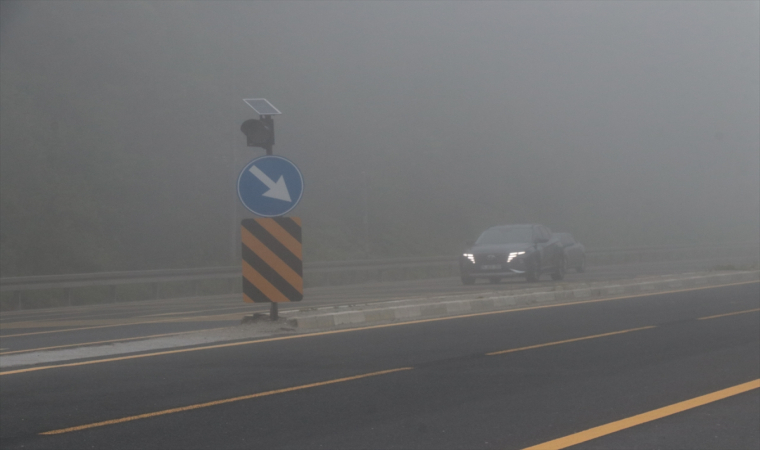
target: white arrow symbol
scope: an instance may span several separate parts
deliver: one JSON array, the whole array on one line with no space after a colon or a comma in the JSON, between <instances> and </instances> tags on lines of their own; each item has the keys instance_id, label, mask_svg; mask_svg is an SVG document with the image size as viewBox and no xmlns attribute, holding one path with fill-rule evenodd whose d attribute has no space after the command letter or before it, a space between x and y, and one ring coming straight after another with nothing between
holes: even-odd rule
<instances>
[{"instance_id":1,"label":"white arrow symbol","mask_svg":"<svg viewBox=\"0 0 760 450\"><path fill-rule=\"evenodd\" d=\"M269 190L261 195L288 202L292 202L290 195L282 175L280 177L276 183L257 167L253 164L248 171L257 178L269 188Z\"/></svg>"}]
</instances>

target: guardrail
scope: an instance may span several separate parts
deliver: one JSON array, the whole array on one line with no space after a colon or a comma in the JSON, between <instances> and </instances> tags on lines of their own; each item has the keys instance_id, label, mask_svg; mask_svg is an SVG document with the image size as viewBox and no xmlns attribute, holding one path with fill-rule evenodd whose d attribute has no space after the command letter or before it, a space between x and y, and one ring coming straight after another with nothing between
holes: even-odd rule
<instances>
[{"instance_id":1,"label":"guardrail","mask_svg":"<svg viewBox=\"0 0 760 450\"><path fill-rule=\"evenodd\" d=\"M55 306L72 305L72 289L81 288L108 287L108 293L99 292L97 302L86 303L113 302L117 300L117 286L134 285L150 285L148 298L156 299L161 298L160 286L167 283L187 282L182 296L210 295L201 288L201 282L212 280L227 280L225 288L216 287L217 294L240 292L241 266L221 267L111 272L80 274L13 277L0 278L0 293L12 293L12 299L0 303L2 309L23 309L25 302L22 293L26 291L57 290ZM385 281L403 279L453 276L458 273L458 262L456 256L439 256L323 262L304 263L305 286L352 284L370 281ZM739 254L750 257L758 257L760 253L760 242L750 243L737 243L709 246L686 246L588 249L586 253L588 264L607 264L694 259L704 257L725 257Z\"/></svg>"}]
</instances>

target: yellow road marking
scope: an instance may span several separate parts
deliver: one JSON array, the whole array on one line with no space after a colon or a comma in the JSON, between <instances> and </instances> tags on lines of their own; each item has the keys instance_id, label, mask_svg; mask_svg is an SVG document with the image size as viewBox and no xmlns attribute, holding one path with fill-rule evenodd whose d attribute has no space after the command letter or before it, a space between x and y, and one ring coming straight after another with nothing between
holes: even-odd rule
<instances>
[{"instance_id":1,"label":"yellow road marking","mask_svg":"<svg viewBox=\"0 0 760 450\"><path fill-rule=\"evenodd\" d=\"M153 314L142 316L143 317L154 317L169 316L187 314L191 314L199 312L205 312L210 310L206 310L204 311L187 311L175 312L167 313Z\"/></svg>"},{"instance_id":2,"label":"yellow road marking","mask_svg":"<svg viewBox=\"0 0 760 450\"><path fill-rule=\"evenodd\" d=\"M760 388L760 378L752 381L664 407L624 419L596 427L577 433L524 449L525 450L559 450L629 428L665 417L752 390Z\"/></svg>"},{"instance_id":3,"label":"yellow road marking","mask_svg":"<svg viewBox=\"0 0 760 450\"><path fill-rule=\"evenodd\" d=\"M249 312L251 307L250 305L241 305L235 306L222 307L207 309L188 311L176 312L146 315L141 317L153 317L174 315L189 314L201 313L202 312L217 311L233 309L243 309L243 312Z\"/></svg>"},{"instance_id":4,"label":"yellow road marking","mask_svg":"<svg viewBox=\"0 0 760 450\"><path fill-rule=\"evenodd\" d=\"M13 351L0 353L0 355L6 355L55 349L71 347L76 347L97 344L128 341L133 340L147 339L150 338L172 336L207 331L223 329L228 327L218 327L218 328L195 330L191 331L170 333L126 338L99 341L87 342L63 345L31 349ZM4 351L8 349L0 349Z\"/></svg>"},{"instance_id":5,"label":"yellow road marking","mask_svg":"<svg viewBox=\"0 0 760 450\"><path fill-rule=\"evenodd\" d=\"M642 327L636 328L613 332L606 333L571 339L523 347L487 353L488 356L498 355L515 352L538 348L557 345L591 339L627 333L642 330L656 328L656 326L646 326Z\"/></svg>"},{"instance_id":6,"label":"yellow road marking","mask_svg":"<svg viewBox=\"0 0 760 450\"><path fill-rule=\"evenodd\" d=\"M755 312L760 311L760 308L755 308L757 309L752 309L723 314L699 318L696 320L705 320L735 315L748 313L751 312Z\"/></svg>"},{"instance_id":7,"label":"yellow road marking","mask_svg":"<svg viewBox=\"0 0 760 450\"><path fill-rule=\"evenodd\" d=\"M342 333L361 330L362 328L337 330L299 335L293 335L249 341L237 342L182 349L157 352L110 358L93 360L74 363L69 363L54 365L33 367L22 369L0 372L0 376L44 370L57 368L70 367L125 360L189 352L212 349L223 348L262 343L301 338ZM400 323L398 324L389 324L374 326L370 328L381 328L406 324ZM427 321L442 320L440 319L428 319Z\"/></svg>"},{"instance_id":8,"label":"yellow road marking","mask_svg":"<svg viewBox=\"0 0 760 450\"><path fill-rule=\"evenodd\" d=\"M160 323L162 322L184 320L223 317L234 314L234 311L216 314L196 315L196 312L186 312L184 317L175 318L173 317L148 318L154 316L137 316L128 318L116 319L80 319L32 322L21 322L0 326L0 330L6 331L9 330L35 328L61 328L67 326L73 327L94 326L121 326L125 324ZM40 333L44 333L64 331L67 329L55 330ZM11 335L2 335L0 337L13 336Z\"/></svg>"},{"instance_id":9,"label":"yellow road marking","mask_svg":"<svg viewBox=\"0 0 760 450\"><path fill-rule=\"evenodd\" d=\"M589 430L532 447L525 450L548 449L559 449L653 420L760 387L760 379L757 380L656 410ZM303 385L192 405L104 421L78 426L44 432L40 435L54 435L121 423L203 408L250 399L322 386L414 369L413 367L404 367ZM654 328L655 326L643 327L542 344L503 351L488 353L486 355L495 355L597 338ZM214 347L224 347L230 345L220 345Z\"/></svg>"},{"instance_id":10,"label":"yellow road marking","mask_svg":"<svg viewBox=\"0 0 760 450\"><path fill-rule=\"evenodd\" d=\"M54 330L35 332L4 335L0 335L0 338L18 337L23 336L57 333L75 331L104 328L137 325L147 324L170 323L185 321L203 321L226 320L234 320L238 318L237 313L225 313L227 314L200 316L191 316L187 317L157 320L134 322L115 324L102 325L87 327L72 328L60 330ZM50 325L53 326L61 326L59 325Z\"/></svg>"},{"instance_id":11,"label":"yellow road marking","mask_svg":"<svg viewBox=\"0 0 760 450\"><path fill-rule=\"evenodd\" d=\"M125 319L113 318L85 318L67 318L67 319L36 321L29 321L17 322L0 326L0 330L7 332L14 330L24 330L32 328L58 328L91 326L112 325L125 323ZM128 320L140 320L139 316Z\"/></svg>"},{"instance_id":12,"label":"yellow road marking","mask_svg":"<svg viewBox=\"0 0 760 450\"><path fill-rule=\"evenodd\" d=\"M608 301L622 299L634 298L665 294L717 288L748 284L758 283L760 281L748 281L719 285L690 288L667 291L646 293L629 296L621 296L575 302L569 302L560 304L540 306L543 307L548 307L565 306L579 304ZM186 319L175 319L166 321L152 321L134 322L119 324L120 323L112 324L68 329L6 335L0 335L0 338L4 338L33 335L85 330L90 329L114 327L144 324L161 323ZM16 323L5 325L0 325L0 330L11 328L22 328L17 321ZM25 322L23 328L37 327L41 325ZM212 317L227 317L224 315L219 315L215 316L196 316L196 320ZM60 326L60 323L51 323L46 326ZM516 310L508 310L506 311L497 311L492 313L510 312Z\"/></svg>"},{"instance_id":13,"label":"yellow road marking","mask_svg":"<svg viewBox=\"0 0 760 450\"><path fill-rule=\"evenodd\" d=\"M412 366L394 369L386 370L343 378L297 386L258 393L226 399L197 404L137 415L111 420L39 433L42 435L52 435L65 433L137 420L198 409L256 398L290 392L360 379L403 371L412 370Z\"/></svg>"},{"instance_id":14,"label":"yellow road marking","mask_svg":"<svg viewBox=\"0 0 760 450\"><path fill-rule=\"evenodd\" d=\"M205 308L203 309L191 309L186 311L161 314L152 314L152 312L166 310L177 306L175 302L168 304L159 301L159 304L151 305L142 304L137 306L122 303L107 305L102 305L101 311L78 311L76 307L67 308L66 310L53 313L28 315L23 317L13 317L0 318L0 329L37 327L44 326L53 326L57 323L68 323L75 322L80 323L109 321L113 322L121 319L112 319L108 317L130 314L135 314L126 319L135 320L150 317L173 314L193 314L203 312L241 308L249 305L243 305L239 303L235 306L219 306L212 308L208 308L208 303L194 303L187 306L191 308ZM224 295L218 297L229 297L232 295ZM109 305L111 308L105 309Z\"/></svg>"},{"instance_id":15,"label":"yellow road marking","mask_svg":"<svg viewBox=\"0 0 760 450\"><path fill-rule=\"evenodd\" d=\"M406 367L404 368L392 369L350 377L271 391L193 405L133 416L62 429L45 432L39 434L46 435L58 434L125 422L196 409L276 394L342 382L356 379L414 369L413 367ZM531 349L553 345L556 345L626 333L645 329L656 328L653 326L638 328L584 337L553 342L497 352L489 353L486 355L495 355Z\"/></svg>"},{"instance_id":16,"label":"yellow road marking","mask_svg":"<svg viewBox=\"0 0 760 450\"><path fill-rule=\"evenodd\" d=\"M6 314L0 313L0 328L10 324L44 319L49 321L64 320L74 318L79 319L83 318L94 319L120 315L133 312L146 313L156 310L164 310L176 306L176 301L168 303L159 300L154 304L146 304L140 301L138 305L133 305L128 302L113 304L105 304L93 305L90 307L68 307L64 310L57 310L44 313L43 310L26 310L27 314L11 315L12 311ZM213 297L230 297L230 295L221 295ZM135 317L145 317L150 315L144 314ZM191 306L205 306L197 303Z\"/></svg>"},{"instance_id":17,"label":"yellow road marking","mask_svg":"<svg viewBox=\"0 0 760 450\"><path fill-rule=\"evenodd\" d=\"M47 334L61 332L77 331L84 330L104 328L121 326L134 325L140 323L128 323L124 324L105 325L86 327L72 328L61 330L54 330L39 332L22 333L16 334L4 335L0 335L0 338L4 338L25 336L43 334ZM161 323L159 322L149 322L152 323Z\"/></svg>"},{"instance_id":18,"label":"yellow road marking","mask_svg":"<svg viewBox=\"0 0 760 450\"><path fill-rule=\"evenodd\" d=\"M133 359L221 348L270 342L276 341L329 335L359 331L442 321L498 314L505 314L523 311L595 303L624 299L644 297L679 292L715 288L752 283L756 283L759 281L752 281L708 287L685 289L663 292L642 294L631 296L623 296L548 305L535 306L505 310L493 311L410 321L361 327L285 336L256 340L181 349L111 358L86 361L82 362L43 366L0 372L0 376L44 370Z\"/></svg>"}]
</instances>

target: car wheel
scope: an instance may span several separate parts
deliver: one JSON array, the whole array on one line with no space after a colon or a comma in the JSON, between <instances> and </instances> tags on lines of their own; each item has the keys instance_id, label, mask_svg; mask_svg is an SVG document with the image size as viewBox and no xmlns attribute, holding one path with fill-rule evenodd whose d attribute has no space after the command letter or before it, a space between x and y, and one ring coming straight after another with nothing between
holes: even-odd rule
<instances>
[{"instance_id":1,"label":"car wheel","mask_svg":"<svg viewBox=\"0 0 760 450\"><path fill-rule=\"evenodd\" d=\"M489 281L491 284L496 284L500 282L501 280L501 278L499 277L491 277L490 276Z\"/></svg>"},{"instance_id":2,"label":"car wheel","mask_svg":"<svg viewBox=\"0 0 760 450\"><path fill-rule=\"evenodd\" d=\"M531 282L535 282L539 280L540 274L540 266L536 257L530 259L527 263L526 277L526 281Z\"/></svg>"},{"instance_id":3,"label":"car wheel","mask_svg":"<svg viewBox=\"0 0 760 450\"><path fill-rule=\"evenodd\" d=\"M564 257L560 257L558 260L553 272L551 274L551 278L555 281L559 281L563 279L565 275L566 271L566 263Z\"/></svg>"},{"instance_id":4,"label":"car wheel","mask_svg":"<svg viewBox=\"0 0 760 450\"><path fill-rule=\"evenodd\" d=\"M466 285L472 285L475 283L475 279L474 277L462 275L461 278L463 284Z\"/></svg>"},{"instance_id":5,"label":"car wheel","mask_svg":"<svg viewBox=\"0 0 760 450\"><path fill-rule=\"evenodd\" d=\"M576 271L579 273L584 273L586 269L585 265L586 263L586 259L584 254L581 259L581 260L580 264L576 267Z\"/></svg>"}]
</instances>

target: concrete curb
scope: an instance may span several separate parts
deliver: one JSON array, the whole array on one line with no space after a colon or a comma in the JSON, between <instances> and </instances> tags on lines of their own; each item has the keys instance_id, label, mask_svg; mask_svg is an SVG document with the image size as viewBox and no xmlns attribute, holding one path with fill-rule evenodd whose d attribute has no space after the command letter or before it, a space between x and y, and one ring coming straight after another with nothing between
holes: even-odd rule
<instances>
[{"instance_id":1,"label":"concrete curb","mask_svg":"<svg viewBox=\"0 0 760 450\"><path fill-rule=\"evenodd\" d=\"M597 286L584 286L575 288L533 292L535 289L512 293L503 292L486 298L482 293L475 293L450 300L432 301L425 303L404 300L391 302L380 307L373 305L357 305L351 310L328 312L315 311L308 313L296 311L281 314L287 317L288 324L300 330L332 329L397 322L439 317L462 315L473 313L514 309L515 307L568 302L626 295L647 294L699 287L716 286L740 282L760 280L760 271L745 271L740 272L701 274L702 275L689 274L659 279L648 279L626 284L612 284Z\"/></svg>"}]
</instances>

